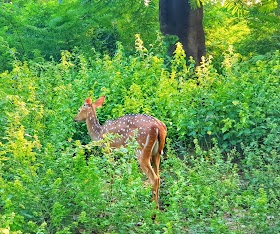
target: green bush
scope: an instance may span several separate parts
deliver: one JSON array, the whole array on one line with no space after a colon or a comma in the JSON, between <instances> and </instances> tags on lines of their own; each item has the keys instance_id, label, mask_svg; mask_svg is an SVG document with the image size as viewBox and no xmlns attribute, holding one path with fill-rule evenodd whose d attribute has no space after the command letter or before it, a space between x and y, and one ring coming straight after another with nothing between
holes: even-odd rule
<instances>
[{"instance_id":1,"label":"green bush","mask_svg":"<svg viewBox=\"0 0 280 234\"><path fill-rule=\"evenodd\" d=\"M184 53L178 43L175 56L167 68L163 58L148 51L138 35L136 41L136 51L134 55L126 55L119 44L115 57L103 56L95 52L89 60L78 50L72 53L66 51L62 53L60 62L46 61L39 57L27 62L13 61L13 69L0 74L1 81L0 92L1 97L0 128L0 232L8 230L12 233L161 233L279 233L279 100L279 51L247 59L229 50L222 64L222 73L218 73L213 65L211 57L204 60L203 64L195 70L193 64L186 65ZM110 151L96 149L96 145L91 143L84 124L75 124L73 118L86 97L96 98L106 94L105 106L97 110L100 122L128 113L145 113L153 115L166 123L168 130L166 151L161 164L160 210L155 210L155 204L151 202L151 188L144 182L146 178L140 170L134 152L136 146L133 140L128 148Z\"/></svg>"}]
</instances>

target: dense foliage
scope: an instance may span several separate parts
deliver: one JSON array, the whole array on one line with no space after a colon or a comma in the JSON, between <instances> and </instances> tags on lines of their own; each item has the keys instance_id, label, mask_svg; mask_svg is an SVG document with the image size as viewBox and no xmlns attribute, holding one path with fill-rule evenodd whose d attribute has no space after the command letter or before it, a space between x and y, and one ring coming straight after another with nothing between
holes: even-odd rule
<instances>
[{"instance_id":1,"label":"dense foliage","mask_svg":"<svg viewBox=\"0 0 280 234\"><path fill-rule=\"evenodd\" d=\"M206 17L206 30L208 37L209 55L197 69L191 61L186 63L183 49L179 43L172 59L165 56L166 42L154 31L152 36L143 29L144 43L138 34L134 38L134 24L124 29L125 23L117 18L118 26L113 38L116 42L107 44L96 33L91 39L95 44L88 44L83 34L91 27L101 30L88 15L92 13L88 7L81 10L77 1L62 2L57 9L57 1L50 1L37 11L36 1L19 1L13 5L5 5L6 9L23 13L23 4L28 11L23 14L7 14L3 11L11 24L1 28L0 49L2 63L0 78L0 233L174 233L280 233L280 181L279 165L280 161L279 147L280 143L280 100L279 79L280 63L279 38L270 37L265 34L270 27L271 35L277 35L277 28L274 19L259 29L255 20L248 22L246 14L238 20L219 7L212 9ZM151 191L134 155L137 144L132 140L127 147L116 150L98 147L99 143L91 143L85 125L73 122L73 118L86 97L96 98L106 94L105 105L97 111L101 123L128 113L144 113L152 115L166 123L168 130L168 139L161 165L160 211L151 200ZM77 22L70 12L88 17L84 27L74 27ZM56 35L55 40L41 43L42 35L30 33L32 29L37 31L40 25L46 38ZM126 6L121 5L128 18L135 19ZM102 4L108 1L83 1L84 4ZM63 47L70 36L71 31L73 44ZM20 51L20 40L28 53ZM273 13L266 18L273 19L280 18ZM220 33L228 35L227 41L220 37ZM53 25L53 32L46 26L46 22ZM130 9L137 11L138 1ZM22 40L14 39L19 31ZM109 17L105 9L99 14ZM27 42L33 34L34 44ZM146 13L152 14L150 9L144 7ZM138 17L147 16L141 10ZM110 139L105 139L103 143L107 146ZM248 30L253 34L250 42ZM229 26L233 26L230 31L224 28ZM259 33L259 40L253 38ZM157 22L148 27L156 27ZM62 30L58 35L54 30ZM117 4L114 9L118 13Z\"/></svg>"},{"instance_id":2,"label":"dense foliage","mask_svg":"<svg viewBox=\"0 0 280 234\"><path fill-rule=\"evenodd\" d=\"M91 61L87 60L80 54L63 53L61 62L34 62L24 63L16 62L12 71L1 74L1 124L1 208L3 228L10 227L12 231L60 233L89 232L145 232L149 230L169 233L187 230L192 233L203 232L246 232L254 228L256 232L274 232L278 231L279 187L279 82L280 55L279 51L260 58L253 58L248 61L242 61L234 54L228 53L227 59L223 62L224 74L218 74L211 64L209 59L196 71L191 66L185 66L184 55L179 44L170 69L165 68L163 59L146 51L141 41L138 37L135 55L127 57L123 55L121 46L113 59L96 54ZM119 116L128 112L144 112L158 117L166 123L169 131L168 150L162 165L162 175L161 202L166 211L155 211L149 202L150 194L149 189L143 189L141 178L133 152L134 147L102 155L95 149L86 164L85 155L91 147L86 148L79 143L78 139L89 142L86 130L73 122L73 117L85 96L107 95L107 103L99 114L101 121ZM184 146L195 151L184 153L184 160L177 159L176 150ZM152 212L158 213L156 223L151 220ZM243 149L241 156L235 149ZM222 155L220 148L229 152ZM199 144L205 147L210 151L204 151Z\"/></svg>"},{"instance_id":3,"label":"dense foliage","mask_svg":"<svg viewBox=\"0 0 280 234\"><path fill-rule=\"evenodd\" d=\"M58 61L60 58L60 51L65 50L72 51L75 47L79 47L85 54L93 48L99 52L113 54L116 48L116 42L121 40L129 52L129 48L133 48L135 31L137 27L137 33L142 34L145 41L150 43L156 39L158 24L157 9L157 1L152 1L147 8L142 0L132 1L126 1L120 0L110 1L106 0L102 1L96 0L92 1L84 0L59 1L55 0L42 1L32 0L27 1L23 0L19 0L6 3L0 3L0 52L1 56L0 65L0 70L10 68L9 63L16 53L19 59L32 58L41 55L48 60L52 58ZM148 30L154 33L147 34ZM141 19L141 24L138 23Z\"/></svg>"}]
</instances>

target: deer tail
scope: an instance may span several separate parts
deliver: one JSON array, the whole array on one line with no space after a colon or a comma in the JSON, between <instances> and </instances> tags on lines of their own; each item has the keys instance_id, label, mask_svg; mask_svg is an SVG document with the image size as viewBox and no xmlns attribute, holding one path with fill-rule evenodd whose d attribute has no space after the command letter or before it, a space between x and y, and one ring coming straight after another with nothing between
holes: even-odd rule
<instances>
[{"instance_id":1,"label":"deer tail","mask_svg":"<svg viewBox=\"0 0 280 234\"><path fill-rule=\"evenodd\" d=\"M167 129L165 124L161 122L160 123L159 131L158 135L158 139L159 143L158 153L161 155L163 154L163 150L165 143L167 133Z\"/></svg>"}]
</instances>

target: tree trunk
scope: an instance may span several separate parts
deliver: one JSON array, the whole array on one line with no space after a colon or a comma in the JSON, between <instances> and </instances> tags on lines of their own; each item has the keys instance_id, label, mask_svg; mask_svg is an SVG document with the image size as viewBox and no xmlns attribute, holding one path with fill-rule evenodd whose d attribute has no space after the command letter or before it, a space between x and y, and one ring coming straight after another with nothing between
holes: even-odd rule
<instances>
[{"instance_id":1,"label":"tree trunk","mask_svg":"<svg viewBox=\"0 0 280 234\"><path fill-rule=\"evenodd\" d=\"M192 56L196 62L196 65L199 65L201 61L201 57L206 55L205 37L204 33L203 24L203 10L202 6L196 9L191 9L191 7L188 0L160 0L159 5L159 10L160 26L161 32L165 35L174 35L178 36L179 40L182 44L185 51L188 57ZM170 49L174 52L174 44Z\"/></svg>"}]
</instances>

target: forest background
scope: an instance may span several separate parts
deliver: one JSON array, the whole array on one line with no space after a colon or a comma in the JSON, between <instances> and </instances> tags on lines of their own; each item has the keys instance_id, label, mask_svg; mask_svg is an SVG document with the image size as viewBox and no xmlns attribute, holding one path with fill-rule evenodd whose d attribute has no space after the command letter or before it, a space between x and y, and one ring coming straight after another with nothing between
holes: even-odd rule
<instances>
[{"instance_id":1,"label":"forest background","mask_svg":"<svg viewBox=\"0 0 280 234\"><path fill-rule=\"evenodd\" d=\"M168 44L176 42L176 37L164 37L159 33L158 1L132 1L122 0L110 1L86 0L52 1L16 0L0 2L0 174L0 233L206 233L280 233L280 208L279 137L280 111L279 100L280 49L279 9L276 1L224 1L223 5L216 1L204 1L204 27L206 35L207 56L197 68L192 61L186 62L186 55L178 43L173 58L167 55ZM151 200L150 187L144 184L145 177L139 169L134 151L137 146L132 140L127 148L108 152L91 143L85 125L74 123L73 118L86 97L96 98L106 94L106 104L97 112L101 123L128 113L144 113L152 115L166 123L168 130L167 143L161 164L160 211Z\"/></svg>"}]
</instances>

